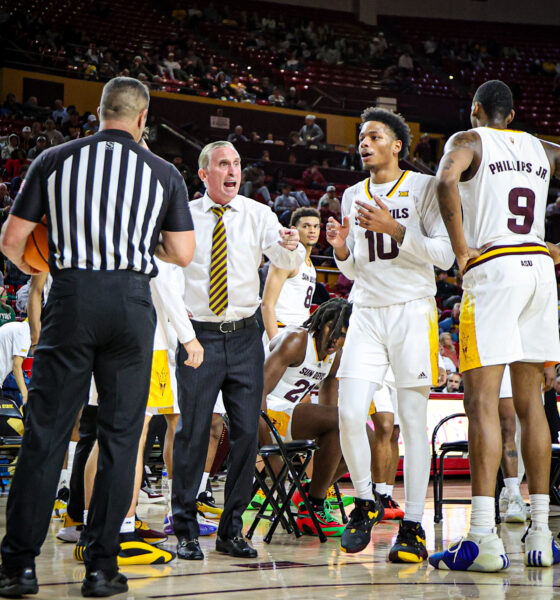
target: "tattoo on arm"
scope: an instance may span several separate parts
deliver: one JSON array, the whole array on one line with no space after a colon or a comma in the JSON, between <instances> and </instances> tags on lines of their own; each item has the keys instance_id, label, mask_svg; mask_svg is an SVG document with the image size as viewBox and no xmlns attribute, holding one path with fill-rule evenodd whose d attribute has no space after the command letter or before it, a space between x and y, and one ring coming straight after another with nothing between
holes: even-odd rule
<instances>
[{"instance_id":1,"label":"tattoo on arm","mask_svg":"<svg viewBox=\"0 0 560 600\"><path fill-rule=\"evenodd\" d=\"M508 450L506 453L508 457L513 458L518 458L518 455L517 450Z\"/></svg>"},{"instance_id":2,"label":"tattoo on arm","mask_svg":"<svg viewBox=\"0 0 560 600\"><path fill-rule=\"evenodd\" d=\"M442 170L445 171L450 170L453 165L455 161L451 158L448 156L446 157L444 157L443 162L444 165Z\"/></svg>"},{"instance_id":3,"label":"tattoo on arm","mask_svg":"<svg viewBox=\"0 0 560 600\"><path fill-rule=\"evenodd\" d=\"M440 206L440 210L444 224L448 223L454 218L455 214L452 210L445 206Z\"/></svg>"},{"instance_id":4,"label":"tattoo on arm","mask_svg":"<svg viewBox=\"0 0 560 600\"><path fill-rule=\"evenodd\" d=\"M477 144L478 138L477 134L471 131L465 131L467 132L462 132L455 135L452 140L452 144L453 148L466 148L464 147L475 149Z\"/></svg>"},{"instance_id":5,"label":"tattoo on arm","mask_svg":"<svg viewBox=\"0 0 560 600\"><path fill-rule=\"evenodd\" d=\"M399 223L398 222L395 229L395 233L392 236L399 245L402 244L406 230L406 227Z\"/></svg>"}]
</instances>

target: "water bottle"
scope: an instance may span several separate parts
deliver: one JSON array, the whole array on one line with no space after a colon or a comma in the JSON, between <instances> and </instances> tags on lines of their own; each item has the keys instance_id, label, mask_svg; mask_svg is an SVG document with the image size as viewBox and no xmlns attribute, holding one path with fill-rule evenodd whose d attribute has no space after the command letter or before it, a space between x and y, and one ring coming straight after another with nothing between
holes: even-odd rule
<instances>
[{"instance_id":1,"label":"water bottle","mask_svg":"<svg viewBox=\"0 0 560 600\"><path fill-rule=\"evenodd\" d=\"M161 492L168 501L169 494L168 475L167 471L165 468L162 470L161 485Z\"/></svg>"}]
</instances>

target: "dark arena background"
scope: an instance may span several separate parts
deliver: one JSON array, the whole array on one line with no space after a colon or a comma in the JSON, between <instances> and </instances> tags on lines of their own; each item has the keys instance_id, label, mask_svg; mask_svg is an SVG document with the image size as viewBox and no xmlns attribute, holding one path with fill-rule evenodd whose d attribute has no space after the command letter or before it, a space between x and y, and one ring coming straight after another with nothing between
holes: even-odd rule
<instances>
[{"instance_id":1,"label":"dark arena background","mask_svg":"<svg viewBox=\"0 0 560 600\"><path fill-rule=\"evenodd\" d=\"M0 4L0 224L5 222L30 164L47 148L96 133L100 124L97 112L103 84L117 76L135 77L149 88L151 98L145 138L150 150L175 165L184 179L191 201L206 192L198 173L198 155L207 142L231 140L242 159L241 194L271 208L286 227L294 210L305 205L319 209L321 230L311 257L318 276L312 308L333 297L348 297L352 284L337 268L325 234L328 218L340 219L340 205L345 189L369 176L362 168L358 142L362 111L372 105L402 114L413 135L409 155L400 161L400 169L435 175L448 137L470 127L471 100L479 84L499 78L513 90L515 118L511 128L560 144L560 1L456 0L297 0L278 2L244 0L217 2L166 0L156 1L14 0ZM271 523L261 519L251 540L260 557L248 562L214 552L215 535L199 538L206 557L203 561L174 560L165 564L126 564L120 567L130 581L126 598L145 599L205 598L218 600L356 598L414 599L517 598L548 600L560 597L560 566L542 570L523 566L522 539L526 525L502 521L498 527L512 565L498 574L434 570L427 562L397 565L386 560L398 530L398 521L388 519L376 527L368 549L356 554L341 553L338 538L297 537L279 525L269 544L264 540ZM432 473L423 520L429 554L446 547L463 534L469 520L471 491L461 375L458 370L458 305L462 293L460 273L456 268L436 272L440 351L449 381L429 394L427 434L434 454L433 468L445 482L442 495ZM41 586L38 598L78 598L85 568L74 557L74 545L55 538L63 526L66 498L60 496L36 569ZM166 477L162 454L166 426L163 416L152 418L145 457L145 479L135 521L161 531L166 513ZM3 275L0 324L25 319L28 278L0 254ZM4 533L6 500L17 455L19 425L0 431L1 529ZM560 182L552 178L546 212L546 241L560 243ZM227 458L227 434L216 440L219 445L210 478L211 496L222 506ZM555 446L552 463L550 528L556 536L560 527L560 446ZM13 407L21 404L17 386L9 376L4 383L1 423L14 422ZM560 388L560 376L546 395L553 445L558 443L559 423L555 397ZM406 448L399 439L399 463L393 497L404 506L402 459ZM352 484L348 476L339 482L340 492L352 496ZM439 457L443 443L460 442L442 461ZM258 512L249 510L242 516L247 531ZM171 535L161 547L175 550L176 539ZM525 479L520 488L526 503L529 497ZM336 504L331 512L340 520L344 519ZM31 376L30 357L22 370Z\"/></svg>"}]
</instances>

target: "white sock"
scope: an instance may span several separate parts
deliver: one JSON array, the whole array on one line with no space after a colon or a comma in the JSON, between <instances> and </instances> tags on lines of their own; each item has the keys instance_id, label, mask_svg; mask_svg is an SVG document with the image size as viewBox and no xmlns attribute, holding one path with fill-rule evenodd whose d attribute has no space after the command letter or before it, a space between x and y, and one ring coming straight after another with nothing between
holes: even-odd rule
<instances>
[{"instance_id":1,"label":"white sock","mask_svg":"<svg viewBox=\"0 0 560 600\"><path fill-rule=\"evenodd\" d=\"M88 509L84 509L83 514L83 525L85 526L87 525Z\"/></svg>"},{"instance_id":2,"label":"white sock","mask_svg":"<svg viewBox=\"0 0 560 600\"><path fill-rule=\"evenodd\" d=\"M387 489L386 491L387 486L385 482L380 482L382 483L375 483L375 487L377 492L381 495L383 495L387 494Z\"/></svg>"},{"instance_id":3,"label":"white sock","mask_svg":"<svg viewBox=\"0 0 560 600\"><path fill-rule=\"evenodd\" d=\"M387 495L392 497L394 486L395 485L392 485L386 484L386 493Z\"/></svg>"},{"instance_id":4,"label":"white sock","mask_svg":"<svg viewBox=\"0 0 560 600\"><path fill-rule=\"evenodd\" d=\"M67 464L68 478L72 477L71 476L77 442L70 441L68 449L68 460Z\"/></svg>"},{"instance_id":5,"label":"white sock","mask_svg":"<svg viewBox=\"0 0 560 600\"><path fill-rule=\"evenodd\" d=\"M172 496L172 479L168 479L168 496L167 500L168 504L168 509L169 513L172 513L172 504L171 500Z\"/></svg>"},{"instance_id":6,"label":"white sock","mask_svg":"<svg viewBox=\"0 0 560 600\"><path fill-rule=\"evenodd\" d=\"M198 490L197 497L201 493L205 491L210 473L208 472L203 472L201 483Z\"/></svg>"},{"instance_id":7,"label":"white sock","mask_svg":"<svg viewBox=\"0 0 560 600\"><path fill-rule=\"evenodd\" d=\"M427 423L427 407L430 388L425 386L416 388L398 388L397 393L398 412L400 420L400 427L405 447L404 468L404 481L405 495L404 520L416 522L421 522L423 514L430 472L430 464L431 460L429 443L426 431Z\"/></svg>"},{"instance_id":8,"label":"white sock","mask_svg":"<svg viewBox=\"0 0 560 600\"><path fill-rule=\"evenodd\" d=\"M472 496L472 503L471 522L470 533L482 536L490 534L495 526L495 501L494 497L478 496Z\"/></svg>"},{"instance_id":9,"label":"white sock","mask_svg":"<svg viewBox=\"0 0 560 600\"><path fill-rule=\"evenodd\" d=\"M504 483L510 497L521 495L520 490L519 482L517 477L511 477L507 478L504 478Z\"/></svg>"},{"instance_id":10,"label":"white sock","mask_svg":"<svg viewBox=\"0 0 560 600\"><path fill-rule=\"evenodd\" d=\"M550 499L548 494L530 494L531 529L534 529L538 527L544 529L545 531L549 530L548 520L549 516L549 501Z\"/></svg>"},{"instance_id":11,"label":"white sock","mask_svg":"<svg viewBox=\"0 0 560 600\"><path fill-rule=\"evenodd\" d=\"M125 517L122 524L120 529L120 533L129 533L134 532L135 528L135 516L130 516L132 517Z\"/></svg>"},{"instance_id":12,"label":"white sock","mask_svg":"<svg viewBox=\"0 0 560 600\"><path fill-rule=\"evenodd\" d=\"M355 490L355 497L366 500L373 500L371 472L371 452L367 435L366 424L373 395L381 386L361 379L342 377L339 383L339 417L340 439L343 455L349 470Z\"/></svg>"},{"instance_id":13,"label":"white sock","mask_svg":"<svg viewBox=\"0 0 560 600\"><path fill-rule=\"evenodd\" d=\"M61 489L63 487L68 487L68 468L67 470L66 468L61 470L59 481L57 489Z\"/></svg>"}]
</instances>

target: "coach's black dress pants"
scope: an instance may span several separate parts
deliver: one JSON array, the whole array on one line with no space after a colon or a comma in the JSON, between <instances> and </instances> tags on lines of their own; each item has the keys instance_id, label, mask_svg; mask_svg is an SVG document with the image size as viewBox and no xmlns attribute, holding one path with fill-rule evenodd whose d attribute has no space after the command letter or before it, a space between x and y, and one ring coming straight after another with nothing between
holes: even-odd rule
<instances>
[{"instance_id":1,"label":"coach's black dress pants","mask_svg":"<svg viewBox=\"0 0 560 600\"><path fill-rule=\"evenodd\" d=\"M62 270L56 274L43 315L41 336L35 355L23 441L7 504L7 530L1 546L2 561L8 569L32 566L48 531L59 475L77 414L87 400L93 371L99 395L98 423L99 461L88 517L88 546L86 550L86 567L90 570L116 571L120 526L131 502L138 442L142 429L149 388L155 318L147 276L129 271L98 271Z\"/></svg>"},{"instance_id":2,"label":"coach's black dress pants","mask_svg":"<svg viewBox=\"0 0 560 600\"><path fill-rule=\"evenodd\" d=\"M204 348L204 361L198 369L185 366L186 350L179 344L177 355L177 374L181 417L177 428L174 445L172 502L175 535L189 539L197 538L199 534L196 500L207 455L213 408L220 389L229 420L230 453L228 459L224 511L220 519L218 533L222 537L231 538L242 535L242 515L250 501L257 449L257 434L263 388L263 371L264 353L261 336L256 320L252 319L251 325L230 333L206 330L193 322L198 339Z\"/></svg>"}]
</instances>

